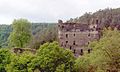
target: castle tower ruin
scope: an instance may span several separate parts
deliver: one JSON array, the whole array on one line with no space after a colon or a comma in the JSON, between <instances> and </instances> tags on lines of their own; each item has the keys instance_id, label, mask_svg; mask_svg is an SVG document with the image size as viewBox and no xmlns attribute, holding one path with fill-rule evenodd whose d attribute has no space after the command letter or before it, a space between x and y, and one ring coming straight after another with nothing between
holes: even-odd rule
<instances>
[{"instance_id":1,"label":"castle tower ruin","mask_svg":"<svg viewBox=\"0 0 120 72\"><path fill-rule=\"evenodd\" d=\"M89 54L91 49L89 48L87 48L87 47L89 43L90 42L96 40L98 40L100 38L100 34L98 28L98 24L94 22L92 22L94 23L89 25L89 24L74 23L63 23L63 22L62 20L58 20L58 34L59 42L60 46L64 48L68 48L73 51L73 52L75 55L76 56L83 55L84 53L84 51L88 51Z\"/></svg>"}]
</instances>

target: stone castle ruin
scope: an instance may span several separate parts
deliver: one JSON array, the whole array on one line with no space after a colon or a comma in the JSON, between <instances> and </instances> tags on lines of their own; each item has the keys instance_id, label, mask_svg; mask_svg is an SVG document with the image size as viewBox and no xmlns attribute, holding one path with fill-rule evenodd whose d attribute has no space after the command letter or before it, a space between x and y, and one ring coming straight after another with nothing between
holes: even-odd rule
<instances>
[{"instance_id":1,"label":"stone castle ruin","mask_svg":"<svg viewBox=\"0 0 120 72\"><path fill-rule=\"evenodd\" d=\"M98 20L90 22L93 24L88 24L74 23L63 23L62 20L58 20L58 34L59 42L60 46L64 48L68 48L73 51L73 52L75 55L76 56L83 55L85 50L86 51L89 53L90 53L91 49L92 48L87 48L88 44L92 41L97 40L99 40L100 36L100 29L98 25Z\"/></svg>"}]
</instances>

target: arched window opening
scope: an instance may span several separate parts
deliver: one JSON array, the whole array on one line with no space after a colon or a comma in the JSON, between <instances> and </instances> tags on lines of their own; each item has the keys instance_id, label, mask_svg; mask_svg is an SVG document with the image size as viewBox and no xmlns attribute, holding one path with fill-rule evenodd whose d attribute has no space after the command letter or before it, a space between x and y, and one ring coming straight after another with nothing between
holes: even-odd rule
<instances>
[{"instance_id":1,"label":"arched window opening","mask_svg":"<svg viewBox=\"0 0 120 72\"><path fill-rule=\"evenodd\" d=\"M73 45L75 45L75 41L74 40Z\"/></svg>"},{"instance_id":2,"label":"arched window opening","mask_svg":"<svg viewBox=\"0 0 120 72\"><path fill-rule=\"evenodd\" d=\"M64 28L64 26L61 27Z\"/></svg>"},{"instance_id":3,"label":"arched window opening","mask_svg":"<svg viewBox=\"0 0 120 72\"><path fill-rule=\"evenodd\" d=\"M68 34L66 34L66 38L68 38Z\"/></svg>"},{"instance_id":4,"label":"arched window opening","mask_svg":"<svg viewBox=\"0 0 120 72\"><path fill-rule=\"evenodd\" d=\"M73 53L75 54L76 53L75 48Z\"/></svg>"},{"instance_id":5,"label":"arched window opening","mask_svg":"<svg viewBox=\"0 0 120 72\"><path fill-rule=\"evenodd\" d=\"M72 48L72 46L70 46L70 51Z\"/></svg>"},{"instance_id":6,"label":"arched window opening","mask_svg":"<svg viewBox=\"0 0 120 72\"><path fill-rule=\"evenodd\" d=\"M92 49L88 49L88 53L91 53Z\"/></svg>"},{"instance_id":7,"label":"arched window opening","mask_svg":"<svg viewBox=\"0 0 120 72\"><path fill-rule=\"evenodd\" d=\"M83 49L80 50L80 55L83 55Z\"/></svg>"},{"instance_id":8,"label":"arched window opening","mask_svg":"<svg viewBox=\"0 0 120 72\"><path fill-rule=\"evenodd\" d=\"M96 24L98 24L98 20L96 20Z\"/></svg>"},{"instance_id":9,"label":"arched window opening","mask_svg":"<svg viewBox=\"0 0 120 72\"><path fill-rule=\"evenodd\" d=\"M74 35L75 37L75 34Z\"/></svg>"}]
</instances>

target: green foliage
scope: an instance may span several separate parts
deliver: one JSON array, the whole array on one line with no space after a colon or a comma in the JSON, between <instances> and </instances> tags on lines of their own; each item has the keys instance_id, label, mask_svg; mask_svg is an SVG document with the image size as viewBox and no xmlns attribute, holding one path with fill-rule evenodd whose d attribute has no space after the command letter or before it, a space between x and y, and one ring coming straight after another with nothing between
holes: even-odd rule
<instances>
[{"instance_id":1,"label":"green foliage","mask_svg":"<svg viewBox=\"0 0 120 72\"><path fill-rule=\"evenodd\" d=\"M66 50L62 48L61 49L58 45L58 43L54 42L52 43L47 43L41 46L37 53L37 55L35 59L33 61L33 65L34 63L33 67L39 69L40 71L51 72L55 72L53 71L60 72L62 71L67 72L72 72L74 68L74 66L73 68L75 58L74 57L72 52L68 50Z\"/></svg>"},{"instance_id":2,"label":"green foliage","mask_svg":"<svg viewBox=\"0 0 120 72\"><path fill-rule=\"evenodd\" d=\"M86 56L82 56L76 59L75 64L75 68L76 72L88 72L89 70L90 63L89 58L87 55Z\"/></svg>"},{"instance_id":3,"label":"green foliage","mask_svg":"<svg viewBox=\"0 0 120 72\"><path fill-rule=\"evenodd\" d=\"M63 48L59 47L58 43L56 42L52 42L54 43L45 43L45 44L41 46L39 50L37 50L36 54L34 54L28 51L26 51L20 54L11 53L9 50L5 49L0 49L0 72L41 72L39 71L44 72L42 71L47 72L74 72L74 68L75 58L73 54L70 50L66 50Z\"/></svg>"},{"instance_id":4,"label":"green foliage","mask_svg":"<svg viewBox=\"0 0 120 72\"><path fill-rule=\"evenodd\" d=\"M90 56L92 64L95 65L96 65L97 68L101 68L99 69L106 71L104 70L116 71L118 72L120 69L120 43L119 45L120 41L120 33L119 31L115 29L116 30L104 30L103 34L104 32L102 39L101 37L100 41L96 42L96 45L94 42L94 46L92 43L90 46L93 47L93 53L91 53L91 56Z\"/></svg>"},{"instance_id":5,"label":"green foliage","mask_svg":"<svg viewBox=\"0 0 120 72\"><path fill-rule=\"evenodd\" d=\"M7 64L7 72L32 72L31 63L35 56L29 52L25 52L21 54L20 55L12 54L11 58L11 62L8 66Z\"/></svg>"},{"instance_id":6,"label":"green foliage","mask_svg":"<svg viewBox=\"0 0 120 72\"><path fill-rule=\"evenodd\" d=\"M5 49L0 49L0 72L6 72L6 67L10 62L10 58L11 54L9 50Z\"/></svg>"},{"instance_id":7,"label":"green foliage","mask_svg":"<svg viewBox=\"0 0 120 72\"><path fill-rule=\"evenodd\" d=\"M28 42L30 41L32 36L31 31L31 23L29 22L25 19L17 19L19 20L14 20L12 26L13 30L10 34L9 39L8 37L9 45L9 46L14 47L25 47Z\"/></svg>"},{"instance_id":8,"label":"green foliage","mask_svg":"<svg viewBox=\"0 0 120 72\"><path fill-rule=\"evenodd\" d=\"M12 30L10 25L0 25L0 48L4 48L7 47L8 43L7 45L7 38L8 38L11 31Z\"/></svg>"}]
</instances>

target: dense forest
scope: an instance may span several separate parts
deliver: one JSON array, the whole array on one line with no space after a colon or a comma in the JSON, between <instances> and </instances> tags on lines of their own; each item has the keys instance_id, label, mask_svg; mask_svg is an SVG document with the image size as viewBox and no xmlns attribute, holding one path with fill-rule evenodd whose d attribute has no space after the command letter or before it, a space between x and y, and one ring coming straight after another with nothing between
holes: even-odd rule
<instances>
[{"instance_id":1,"label":"dense forest","mask_svg":"<svg viewBox=\"0 0 120 72\"><path fill-rule=\"evenodd\" d=\"M3 48L7 46L7 38L9 37L10 33L12 30L10 25L0 25L0 48Z\"/></svg>"},{"instance_id":2,"label":"dense forest","mask_svg":"<svg viewBox=\"0 0 120 72\"><path fill-rule=\"evenodd\" d=\"M116 9L110 9L106 9L97 11L98 12L92 13L86 13L82 16L74 19L71 19L65 22L71 22L87 24L91 24L91 21L95 19L96 21L96 19L100 22L97 24L103 25L103 30L101 30L102 34L100 40L94 41L89 43L88 47L92 49L91 53L89 53L85 52L83 56L75 57L73 52L71 50L60 47L58 42L57 35L57 24L55 23L31 23L26 19L20 19L14 20L12 24L10 25L1 25L0 28L0 72L120 72L120 30L116 28L113 29L112 26L117 27L119 28L120 20L120 8ZM20 48L25 50L26 49L27 50L22 52L20 51L15 51L15 50ZM35 52L31 52L34 50L35 50ZM31 50L33 50L32 51L28 51Z\"/></svg>"}]
</instances>

